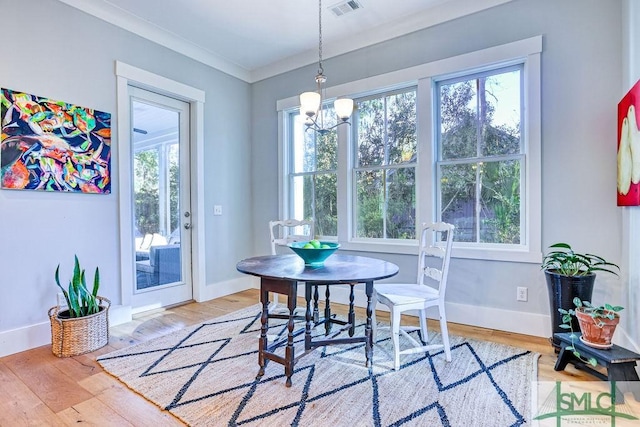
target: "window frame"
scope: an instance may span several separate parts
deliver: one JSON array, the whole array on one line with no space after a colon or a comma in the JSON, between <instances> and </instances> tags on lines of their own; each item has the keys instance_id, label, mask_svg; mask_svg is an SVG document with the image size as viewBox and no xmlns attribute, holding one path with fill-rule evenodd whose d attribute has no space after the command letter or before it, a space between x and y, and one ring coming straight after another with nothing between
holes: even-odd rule
<instances>
[{"instance_id":1,"label":"window frame","mask_svg":"<svg viewBox=\"0 0 640 427\"><path fill-rule=\"evenodd\" d=\"M363 171L382 171L387 172L393 169L413 169L414 173L414 180L417 180L417 173L419 165L418 156L418 145L417 126L418 118L416 109L416 160L412 162L400 163L389 163L385 162L377 165L360 165L358 161L358 150L359 152L357 133L358 135L357 119L358 113L356 109L351 119L350 139L349 143L352 162L349 166L351 193L354 196L350 199L352 211L352 216L350 219L350 224L353 231L350 235L352 241L360 241L364 243L371 242L383 243L390 242L401 244L408 242L416 241L417 237L413 239L381 238L356 237L358 219L357 186L357 173ZM418 94L417 85L407 85L391 90L384 90L357 97L354 101L354 105L359 102L411 92L415 92L416 102L416 107ZM416 222L414 225L414 236L418 236L418 230L419 228L416 214ZM386 209L383 216L383 232L386 232ZM414 207L417 214L417 198L418 192L415 192L416 202Z\"/></svg>"},{"instance_id":2,"label":"window frame","mask_svg":"<svg viewBox=\"0 0 640 427\"><path fill-rule=\"evenodd\" d=\"M287 197L288 200L294 200L295 182L296 178L302 178L311 177L314 181L313 189L314 195L314 199L312 205L313 216L311 218L295 217L294 207L290 202L281 207L286 214L286 218L305 219L312 219L315 223L316 233L319 228L318 221L316 217L317 204L316 203L315 178L320 175L336 175L336 179L338 174L338 169L317 169L317 134L314 143L314 147L316 151L314 154L314 167L312 171L303 170L299 171L295 171L294 147L290 145L286 151L288 155L286 164L287 176L282 178L286 179ZM296 125L294 116L299 115L299 111L296 109L285 111L285 125L288 131L288 135L294 135L296 132ZM319 235L323 240L337 240L337 235L333 236ZM301 132L307 132L304 128L304 124L299 124Z\"/></svg>"},{"instance_id":3,"label":"window frame","mask_svg":"<svg viewBox=\"0 0 640 427\"><path fill-rule=\"evenodd\" d=\"M522 168L522 185L526 199L523 204L523 234L525 243L520 245L488 244L474 243L470 245L454 242L452 256L458 258L537 263L542 261L541 232L541 70L542 35L480 50L328 88L325 97L327 101L340 97L359 98L418 85L416 105L417 112L418 160L416 170L416 227L425 222L432 222L438 218L435 185L431 184L437 178L435 134L438 130L434 114L435 81L444 77L452 78L523 63L523 114L524 119L522 148L525 158ZM343 250L405 254L416 254L417 240L354 238L353 172L354 158L352 136L348 125L336 128L338 140L337 200L338 216L338 240ZM299 105L297 96L276 101L279 118L279 207L281 215L289 211L288 165L287 140L290 136L285 124L287 112L298 109Z\"/></svg>"},{"instance_id":4,"label":"window frame","mask_svg":"<svg viewBox=\"0 0 640 427\"><path fill-rule=\"evenodd\" d=\"M485 68L479 72L471 70L466 74L458 74L453 79L449 76L442 76L433 80L434 102L434 148L436 155L434 166L436 170L436 178L435 183L436 191L436 217L438 221L442 221L442 197L441 182L443 166L497 162L516 160L520 163L520 197L526 201L527 189L525 185L526 155L524 142L526 138L524 130L526 123L524 115L525 108L524 85L524 62L517 62L514 64L510 63L505 66L501 64L490 68ZM441 119L442 115L439 100L439 88L443 85L452 84L470 80L502 74L516 70L520 72L519 90L520 94L519 110L520 114L520 139L517 153L495 154L480 153L480 141L477 139L476 153L472 156L457 158L450 158L444 159L441 129L442 125ZM494 248L508 250L516 250L520 247L526 247L526 217L525 212L528 207L521 202L520 221L520 243L516 244L476 242L457 242L457 247L482 248ZM479 223L475 223L479 237L480 235Z\"/></svg>"}]
</instances>

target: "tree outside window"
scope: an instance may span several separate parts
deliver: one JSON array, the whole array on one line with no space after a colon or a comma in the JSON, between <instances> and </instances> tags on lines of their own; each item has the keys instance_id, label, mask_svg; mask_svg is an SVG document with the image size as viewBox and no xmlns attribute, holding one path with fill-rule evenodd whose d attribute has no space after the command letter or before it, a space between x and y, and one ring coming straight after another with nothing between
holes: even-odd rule
<instances>
[{"instance_id":1,"label":"tree outside window","mask_svg":"<svg viewBox=\"0 0 640 427\"><path fill-rule=\"evenodd\" d=\"M523 239L522 209L521 202L523 197L522 168L524 157L522 146L522 65L439 82L436 86L440 128L438 136L438 193L440 219L455 225L456 241L481 243L520 244Z\"/></svg>"},{"instance_id":2,"label":"tree outside window","mask_svg":"<svg viewBox=\"0 0 640 427\"><path fill-rule=\"evenodd\" d=\"M305 129L303 117L297 112L291 114L292 132L292 137L290 185L290 217L297 219L312 219L315 223L315 233L320 236L329 237L337 237L338 214L337 209L337 138L335 130L322 135ZM325 108L325 125L330 126L335 124L335 114L332 108Z\"/></svg>"},{"instance_id":3,"label":"tree outside window","mask_svg":"<svg viewBox=\"0 0 640 427\"><path fill-rule=\"evenodd\" d=\"M179 159L178 144L173 143L134 152L134 202L135 206L134 217L137 232L143 235L163 232L167 235L179 227ZM161 194L161 188L169 190L165 194ZM161 170L161 165L165 165L165 170Z\"/></svg>"},{"instance_id":4,"label":"tree outside window","mask_svg":"<svg viewBox=\"0 0 640 427\"><path fill-rule=\"evenodd\" d=\"M134 154L134 183L135 225L138 232L142 235L159 232L159 190L158 185L159 179L158 149L148 149L150 150L141 151Z\"/></svg>"},{"instance_id":5,"label":"tree outside window","mask_svg":"<svg viewBox=\"0 0 640 427\"><path fill-rule=\"evenodd\" d=\"M445 221L455 225L454 257L539 263L541 241L540 184L541 143L540 70L541 36L405 69L401 74L392 73L368 78L331 88L330 94L354 99L356 108L347 126L323 135L305 131L304 118L299 115L298 98L292 97L278 101L278 108L285 116L281 136L283 160L282 199L284 213L288 218L313 219L321 237L336 238L345 250L411 254L415 251L416 231L422 222ZM335 125L335 114L325 112L325 118Z\"/></svg>"},{"instance_id":6,"label":"tree outside window","mask_svg":"<svg viewBox=\"0 0 640 427\"><path fill-rule=\"evenodd\" d=\"M355 237L362 238L407 239L415 239L416 227L416 196L415 173L417 160L416 107L416 89L412 88L398 93L388 93L363 99L356 100L356 117L354 121L355 149L356 155L354 172L355 196Z\"/></svg>"}]
</instances>

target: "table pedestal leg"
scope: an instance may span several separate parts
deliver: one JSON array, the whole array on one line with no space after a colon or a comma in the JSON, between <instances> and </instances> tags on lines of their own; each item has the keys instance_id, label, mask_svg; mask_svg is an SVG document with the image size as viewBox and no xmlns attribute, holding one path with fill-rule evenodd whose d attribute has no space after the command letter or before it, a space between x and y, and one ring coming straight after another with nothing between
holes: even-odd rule
<instances>
[{"instance_id":1,"label":"table pedestal leg","mask_svg":"<svg viewBox=\"0 0 640 427\"><path fill-rule=\"evenodd\" d=\"M314 285L315 290L314 301L314 310L312 315L311 308L311 285L306 283L305 288L306 312L305 337L305 350L311 350L311 333L312 317L315 322L315 317L317 314L317 285Z\"/></svg>"},{"instance_id":2,"label":"table pedestal leg","mask_svg":"<svg viewBox=\"0 0 640 427\"><path fill-rule=\"evenodd\" d=\"M350 300L348 318L348 322L350 323L350 327L348 333L350 337L354 337L353 336L355 332L355 322L354 299L354 284L350 284L350 296L349 298Z\"/></svg>"},{"instance_id":3,"label":"table pedestal leg","mask_svg":"<svg viewBox=\"0 0 640 427\"><path fill-rule=\"evenodd\" d=\"M314 302L313 315L313 319L314 323L318 323L319 322L319 318L318 299L319 301L318 285L313 285L314 291L314 297L313 295Z\"/></svg>"},{"instance_id":4,"label":"table pedestal leg","mask_svg":"<svg viewBox=\"0 0 640 427\"><path fill-rule=\"evenodd\" d=\"M261 324L261 331L259 341L258 361L260 369L256 378L261 378L264 374L267 360L264 356L264 352L267 348L268 315L269 292L265 290L261 290L261 301L262 305Z\"/></svg>"},{"instance_id":5,"label":"table pedestal leg","mask_svg":"<svg viewBox=\"0 0 640 427\"><path fill-rule=\"evenodd\" d=\"M331 320L330 322L331 317L330 298L330 292L329 285L326 285L325 300L325 308L324 312L325 318L325 334L328 335L331 331Z\"/></svg>"},{"instance_id":6,"label":"table pedestal leg","mask_svg":"<svg viewBox=\"0 0 640 427\"><path fill-rule=\"evenodd\" d=\"M296 307L297 295L297 282L261 277L260 297L262 305L261 328L259 343L258 360L260 368L257 377L259 379L264 375L266 365L270 360L283 365L285 370L286 380L286 386L290 387L292 383L291 377L293 376L295 360L294 337L294 321L295 317L294 312ZM267 337L268 336L269 322L270 318L287 319L287 328L288 332L284 352L284 357L278 355L274 351L281 345L285 343L281 340L275 341L269 345ZM268 309L268 298L270 292L279 294L287 297L287 302L288 314L269 314Z\"/></svg>"},{"instance_id":7,"label":"table pedestal leg","mask_svg":"<svg viewBox=\"0 0 640 427\"><path fill-rule=\"evenodd\" d=\"M296 301L297 299L295 289L295 285L292 292L288 296L288 300L289 318L287 327L288 333L287 346L285 350L285 358L286 362L285 367L285 374L287 377L286 384L285 382L286 387L291 387L292 383L292 378L295 360L294 347L293 343L294 341L294 313L296 306Z\"/></svg>"},{"instance_id":8,"label":"table pedestal leg","mask_svg":"<svg viewBox=\"0 0 640 427\"><path fill-rule=\"evenodd\" d=\"M372 307L373 281L365 283L365 290L367 298L366 318L365 337L366 367L372 367L373 351L373 340L372 319L373 305Z\"/></svg>"}]
</instances>

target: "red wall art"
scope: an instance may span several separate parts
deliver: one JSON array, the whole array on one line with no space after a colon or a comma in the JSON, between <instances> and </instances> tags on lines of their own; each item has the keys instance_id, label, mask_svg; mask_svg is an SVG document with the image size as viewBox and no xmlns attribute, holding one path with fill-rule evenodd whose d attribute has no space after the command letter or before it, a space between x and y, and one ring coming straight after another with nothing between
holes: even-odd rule
<instances>
[{"instance_id":1,"label":"red wall art","mask_svg":"<svg viewBox=\"0 0 640 427\"><path fill-rule=\"evenodd\" d=\"M640 79L623 98L618 105L618 133L617 170L618 168L617 181L617 206L636 206L640 205L640 132L638 125L640 122Z\"/></svg>"},{"instance_id":2,"label":"red wall art","mask_svg":"<svg viewBox=\"0 0 640 427\"><path fill-rule=\"evenodd\" d=\"M8 89L2 88L0 116L2 121L2 132L0 142L0 187L4 189L23 189L106 194L110 193L111 114L50 99Z\"/></svg>"}]
</instances>

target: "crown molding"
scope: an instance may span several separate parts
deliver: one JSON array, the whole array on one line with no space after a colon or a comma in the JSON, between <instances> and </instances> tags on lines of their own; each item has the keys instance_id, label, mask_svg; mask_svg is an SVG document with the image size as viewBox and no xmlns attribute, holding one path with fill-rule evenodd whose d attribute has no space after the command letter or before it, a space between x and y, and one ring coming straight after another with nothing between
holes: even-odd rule
<instances>
[{"instance_id":1,"label":"crown molding","mask_svg":"<svg viewBox=\"0 0 640 427\"><path fill-rule=\"evenodd\" d=\"M336 43L325 43L323 47L323 59L327 59L395 38L490 8L513 1L514 0L450 0L439 4L421 13L413 15L403 20L373 28L367 31ZM317 62L317 50L310 50L274 63L251 71L251 82L255 82Z\"/></svg>"},{"instance_id":2,"label":"crown molding","mask_svg":"<svg viewBox=\"0 0 640 427\"><path fill-rule=\"evenodd\" d=\"M246 82L250 82L250 71L226 59L153 24L107 2L97 2L82 0L57 0L59 1L128 31L188 57Z\"/></svg>"},{"instance_id":3,"label":"crown molding","mask_svg":"<svg viewBox=\"0 0 640 427\"><path fill-rule=\"evenodd\" d=\"M315 48L256 69L249 70L151 23L105 1L98 2L83 0L57 0L61 2L165 47L248 83L252 83L305 66L315 63L317 60ZM326 43L324 47L324 58L327 59L391 39L509 2L514 0L446 0L423 12L393 23L377 27L334 43Z\"/></svg>"}]
</instances>

